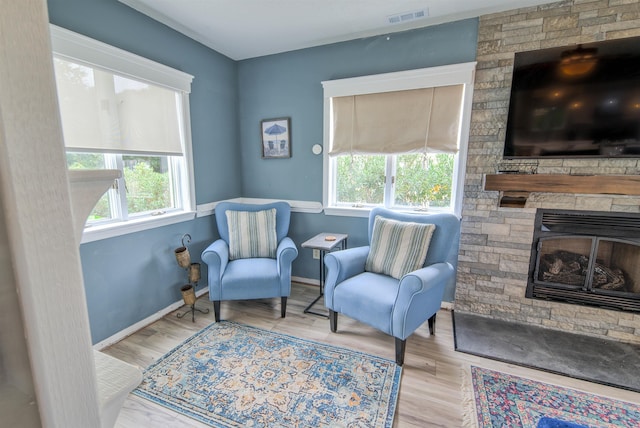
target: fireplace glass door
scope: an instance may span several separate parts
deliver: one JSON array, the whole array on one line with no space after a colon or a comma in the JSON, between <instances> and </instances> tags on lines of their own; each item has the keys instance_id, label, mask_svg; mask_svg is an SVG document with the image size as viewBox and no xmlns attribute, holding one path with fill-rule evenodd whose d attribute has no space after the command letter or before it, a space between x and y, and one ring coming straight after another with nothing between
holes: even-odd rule
<instances>
[{"instance_id":1,"label":"fireplace glass door","mask_svg":"<svg viewBox=\"0 0 640 428\"><path fill-rule=\"evenodd\" d=\"M568 289L580 289L585 291L610 293L611 292L636 293L640 292L637 284L640 284L640 247L637 243L616 239L588 236L563 236L541 238L539 242L538 255L534 276L536 283Z\"/></svg>"},{"instance_id":2,"label":"fireplace glass door","mask_svg":"<svg viewBox=\"0 0 640 428\"><path fill-rule=\"evenodd\" d=\"M635 312L640 312L640 214L624 213L612 213L539 209L536 214L526 295L529 298L559 301L574 304L582 304Z\"/></svg>"},{"instance_id":3,"label":"fireplace glass door","mask_svg":"<svg viewBox=\"0 0 640 428\"><path fill-rule=\"evenodd\" d=\"M637 243L614 239L597 238L597 244L596 257L593 269L593 277L591 282L593 290L629 293L640 293L640 265L638 262L640 259L640 247Z\"/></svg>"},{"instance_id":4,"label":"fireplace glass door","mask_svg":"<svg viewBox=\"0 0 640 428\"><path fill-rule=\"evenodd\" d=\"M583 289L587 288L589 264L595 241L593 237L577 236L563 236L539 239L538 257L535 276L536 282L568 288Z\"/></svg>"}]
</instances>

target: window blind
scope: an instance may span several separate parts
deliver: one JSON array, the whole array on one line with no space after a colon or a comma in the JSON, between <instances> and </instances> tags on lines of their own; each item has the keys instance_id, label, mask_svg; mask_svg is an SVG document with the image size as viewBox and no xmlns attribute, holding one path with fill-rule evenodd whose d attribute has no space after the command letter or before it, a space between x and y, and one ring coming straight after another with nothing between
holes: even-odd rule
<instances>
[{"instance_id":1,"label":"window blind","mask_svg":"<svg viewBox=\"0 0 640 428\"><path fill-rule=\"evenodd\" d=\"M55 63L56 79L65 145L68 151L134 154L146 154L179 156L183 154L180 128L179 103L179 93L174 90L119 76L107 71L56 58Z\"/></svg>"},{"instance_id":2,"label":"window blind","mask_svg":"<svg viewBox=\"0 0 640 428\"><path fill-rule=\"evenodd\" d=\"M332 97L333 125L333 139L329 155L350 154L385 154L423 152L457 153L463 91L463 85L451 85L447 86L339 97Z\"/></svg>"}]
</instances>

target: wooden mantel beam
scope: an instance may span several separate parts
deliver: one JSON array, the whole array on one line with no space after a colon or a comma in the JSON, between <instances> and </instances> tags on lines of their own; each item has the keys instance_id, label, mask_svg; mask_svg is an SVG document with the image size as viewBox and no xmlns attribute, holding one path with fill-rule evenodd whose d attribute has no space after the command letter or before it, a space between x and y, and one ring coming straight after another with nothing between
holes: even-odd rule
<instances>
[{"instance_id":1,"label":"wooden mantel beam","mask_svg":"<svg viewBox=\"0 0 640 428\"><path fill-rule=\"evenodd\" d=\"M640 175L573 175L551 174L485 174L485 180L484 189L488 191L519 192L569 193L580 194L607 194L630 195L640 195Z\"/></svg>"}]
</instances>

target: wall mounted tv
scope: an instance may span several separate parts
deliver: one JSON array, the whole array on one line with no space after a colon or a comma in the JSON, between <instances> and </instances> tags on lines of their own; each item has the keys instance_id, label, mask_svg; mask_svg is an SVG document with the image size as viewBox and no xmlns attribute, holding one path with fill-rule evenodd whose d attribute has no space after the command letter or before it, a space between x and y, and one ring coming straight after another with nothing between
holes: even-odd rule
<instances>
[{"instance_id":1,"label":"wall mounted tv","mask_svg":"<svg viewBox=\"0 0 640 428\"><path fill-rule=\"evenodd\" d=\"M640 157L640 37L517 53L515 58L504 151L504 159L588 157Z\"/></svg>"}]
</instances>

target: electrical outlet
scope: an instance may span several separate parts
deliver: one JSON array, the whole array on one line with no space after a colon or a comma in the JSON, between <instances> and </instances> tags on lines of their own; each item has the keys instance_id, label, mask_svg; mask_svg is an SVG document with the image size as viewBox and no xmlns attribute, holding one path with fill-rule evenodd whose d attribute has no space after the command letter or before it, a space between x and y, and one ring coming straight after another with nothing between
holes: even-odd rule
<instances>
[{"instance_id":1,"label":"electrical outlet","mask_svg":"<svg viewBox=\"0 0 640 428\"><path fill-rule=\"evenodd\" d=\"M320 250L318 249L313 249L313 259L320 259Z\"/></svg>"}]
</instances>

